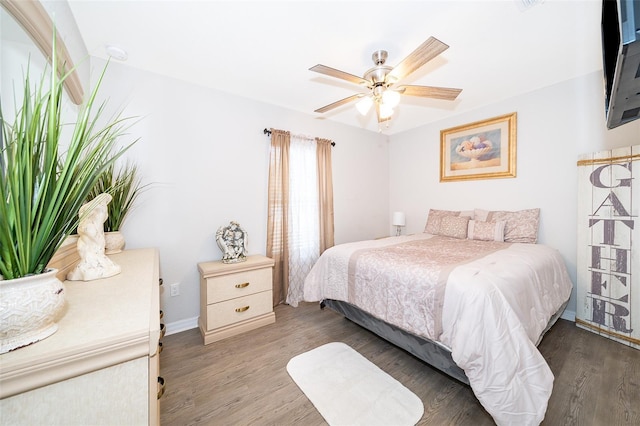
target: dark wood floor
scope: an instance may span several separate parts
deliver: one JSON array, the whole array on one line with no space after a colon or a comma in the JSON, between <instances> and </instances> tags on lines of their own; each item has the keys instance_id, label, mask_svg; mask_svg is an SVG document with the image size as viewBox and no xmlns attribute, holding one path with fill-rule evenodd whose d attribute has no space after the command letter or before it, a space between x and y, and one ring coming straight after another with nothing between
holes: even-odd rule
<instances>
[{"instance_id":1,"label":"dark wood floor","mask_svg":"<svg viewBox=\"0 0 640 426\"><path fill-rule=\"evenodd\" d=\"M332 341L343 341L402 383L422 399L426 411L419 425L492 425L493 421L476 399L471 389L428 366L419 360L327 309L321 310L315 302L295 308L285 305L276 306L277 323L205 346L197 328L163 338L164 350L161 355L161 374L166 380L166 391L161 400L161 424L169 425L326 425L323 419L286 373L286 364L293 356ZM640 351L633 349L578 328L571 322L560 320L548 333L539 347L556 377L544 425L640 425Z\"/></svg>"}]
</instances>

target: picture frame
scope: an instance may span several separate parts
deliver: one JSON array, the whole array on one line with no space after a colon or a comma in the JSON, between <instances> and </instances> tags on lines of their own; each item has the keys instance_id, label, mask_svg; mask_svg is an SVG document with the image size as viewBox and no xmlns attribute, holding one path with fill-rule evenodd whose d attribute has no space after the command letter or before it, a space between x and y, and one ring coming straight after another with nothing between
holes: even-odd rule
<instances>
[{"instance_id":1,"label":"picture frame","mask_svg":"<svg viewBox=\"0 0 640 426\"><path fill-rule=\"evenodd\" d=\"M440 182L500 178L511 178L516 176L516 136L517 112L508 114L443 130L440 133Z\"/></svg>"}]
</instances>

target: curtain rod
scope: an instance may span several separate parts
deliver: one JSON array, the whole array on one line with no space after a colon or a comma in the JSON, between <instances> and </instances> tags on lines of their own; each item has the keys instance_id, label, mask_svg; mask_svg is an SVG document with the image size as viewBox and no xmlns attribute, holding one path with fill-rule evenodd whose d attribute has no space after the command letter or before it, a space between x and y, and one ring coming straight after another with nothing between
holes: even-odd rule
<instances>
[{"instance_id":1,"label":"curtain rod","mask_svg":"<svg viewBox=\"0 0 640 426\"><path fill-rule=\"evenodd\" d=\"M263 133L266 135L270 136L272 132L266 128L264 128ZM336 143L332 141L331 144L334 148L336 144Z\"/></svg>"}]
</instances>

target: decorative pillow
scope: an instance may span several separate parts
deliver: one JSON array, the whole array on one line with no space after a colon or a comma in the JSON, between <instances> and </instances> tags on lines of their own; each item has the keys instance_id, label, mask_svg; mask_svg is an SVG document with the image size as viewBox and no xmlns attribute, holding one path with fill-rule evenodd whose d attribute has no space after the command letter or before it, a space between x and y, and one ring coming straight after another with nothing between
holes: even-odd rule
<instances>
[{"instance_id":1,"label":"decorative pillow","mask_svg":"<svg viewBox=\"0 0 640 426\"><path fill-rule=\"evenodd\" d=\"M504 232L504 241L518 243L536 243L537 239L539 223L539 214L540 208L516 211L491 211L487 217L488 222L506 221Z\"/></svg>"},{"instance_id":2,"label":"decorative pillow","mask_svg":"<svg viewBox=\"0 0 640 426\"><path fill-rule=\"evenodd\" d=\"M467 210L465 211L460 211L459 217L460 216L464 216L468 217L473 220L474 218L474 210Z\"/></svg>"},{"instance_id":3,"label":"decorative pillow","mask_svg":"<svg viewBox=\"0 0 640 426\"><path fill-rule=\"evenodd\" d=\"M471 219L467 216L446 216L441 218L440 229L439 227L438 235L446 236L461 239L465 239L467 235L468 224Z\"/></svg>"},{"instance_id":4,"label":"decorative pillow","mask_svg":"<svg viewBox=\"0 0 640 426\"><path fill-rule=\"evenodd\" d=\"M473 220L477 221L486 222L487 220L487 216L489 215L490 211L481 209L474 209Z\"/></svg>"},{"instance_id":5,"label":"decorative pillow","mask_svg":"<svg viewBox=\"0 0 640 426\"><path fill-rule=\"evenodd\" d=\"M437 235L440 227L441 219L446 216L459 216L461 212L457 211L439 210L430 209L429 212L427 221L424 232L431 234Z\"/></svg>"},{"instance_id":6,"label":"decorative pillow","mask_svg":"<svg viewBox=\"0 0 640 426\"><path fill-rule=\"evenodd\" d=\"M468 227L467 238L472 240L493 241L497 241L501 242L504 241L504 230L506 222L505 221L487 222L473 220L469 220Z\"/></svg>"}]
</instances>

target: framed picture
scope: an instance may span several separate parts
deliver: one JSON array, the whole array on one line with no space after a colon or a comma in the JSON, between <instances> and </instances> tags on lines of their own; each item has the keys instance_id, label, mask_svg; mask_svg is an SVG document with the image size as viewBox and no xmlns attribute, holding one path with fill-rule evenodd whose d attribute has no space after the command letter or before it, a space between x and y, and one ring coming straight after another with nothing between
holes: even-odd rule
<instances>
[{"instance_id":1,"label":"framed picture","mask_svg":"<svg viewBox=\"0 0 640 426\"><path fill-rule=\"evenodd\" d=\"M516 177L516 112L509 114L452 128L441 130L440 163L440 182L450 181Z\"/></svg>"}]
</instances>

